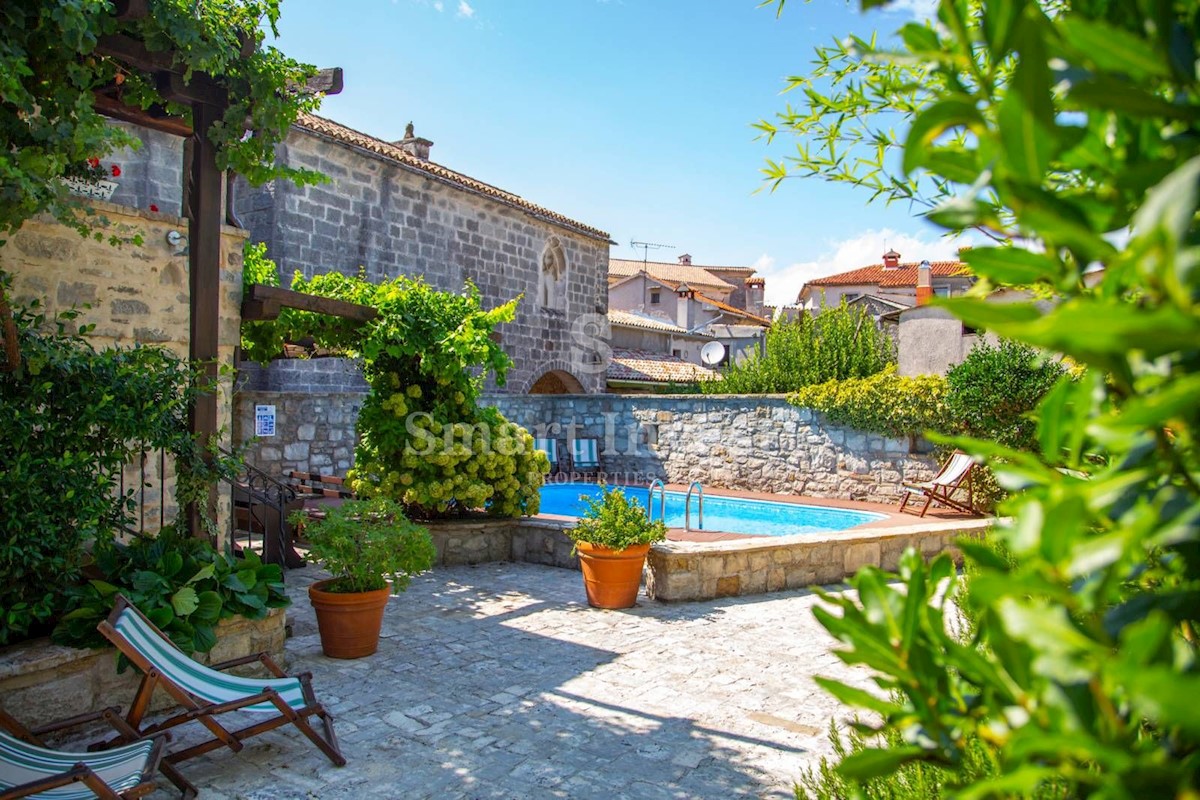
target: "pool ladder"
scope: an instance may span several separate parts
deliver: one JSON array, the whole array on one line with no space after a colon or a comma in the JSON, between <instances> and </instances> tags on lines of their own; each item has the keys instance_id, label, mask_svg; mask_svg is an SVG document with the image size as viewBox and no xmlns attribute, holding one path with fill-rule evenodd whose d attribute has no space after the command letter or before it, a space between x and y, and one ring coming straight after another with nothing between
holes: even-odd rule
<instances>
[{"instance_id":1,"label":"pool ladder","mask_svg":"<svg viewBox=\"0 0 1200 800\"><path fill-rule=\"evenodd\" d=\"M691 530L690 521L690 501L694 489L698 499L698 529L703 529L703 516L704 498L703 487L699 481L694 481L689 487L685 500L685 530ZM660 520L665 521L665 498L666 492L664 482L660 479L655 479L649 485L646 505L648 518L653 520L653 501L655 494L655 488L659 489L660 507Z\"/></svg>"}]
</instances>

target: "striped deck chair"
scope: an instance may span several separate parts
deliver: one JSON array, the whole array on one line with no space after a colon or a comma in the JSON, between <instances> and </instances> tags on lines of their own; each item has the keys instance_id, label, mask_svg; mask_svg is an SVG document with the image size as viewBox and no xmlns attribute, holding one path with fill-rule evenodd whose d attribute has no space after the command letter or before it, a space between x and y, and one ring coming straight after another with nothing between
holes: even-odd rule
<instances>
[{"instance_id":1,"label":"striped deck chair","mask_svg":"<svg viewBox=\"0 0 1200 800\"><path fill-rule=\"evenodd\" d=\"M182 652L124 597L119 595L111 615L97 627L144 676L124 721L139 735L144 736L197 720L214 735L211 739L165 756L163 772L187 795L196 789L173 768L174 764L224 746L239 752L246 738L292 723L337 766L346 765L334 733L332 716L314 699L309 672L290 677L265 653L242 657L208 667L198 663ZM160 686L184 708L161 722L143 726L143 720L155 688ZM220 715L234 711L270 716L265 720L232 732L217 721ZM259 662L277 677L265 679L244 678L224 673L225 668ZM322 720L325 736L321 736L309 722L314 715Z\"/></svg>"},{"instance_id":2,"label":"striped deck chair","mask_svg":"<svg viewBox=\"0 0 1200 800\"><path fill-rule=\"evenodd\" d=\"M535 450L540 450L546 454L550 463L550 470L551 474L559 472L559 462L558 455L557 440L552 438L535 438L533 446Z\"/></svg>"},{"instance_id":3,"label":"striped deck chair","mask_svg":"<svg viewBox=\"0 0 1200 800\"><path fill-rule=\"evenodd\" d=\"M586 474L598 472L600 465L598 453L598 440L594 438L577 438L571 441L571 470Z\"/></svg>"},{"instance_id":4,"label":"striped deck chair","mask_svg":"<svg viewBox=\"0 0 1200 800\"><path fill-rule=\"evenodd\" d=\"M153 778L159 765L165 737L154 739L139 739L130 744L94 753L67 752L46 747L36 735L95 721L107 714L119 721L116 708L93 714L87 714L31 732L0 709L0 799L33 797L51 800L131 799L144 796L156 788Z\"/></svg>"},{"instance_id":5,"label":"striped deck chair","mask_svg":"<svg viewBox=\"0 0 1200 800\"><path fill-rule=\"evenodd\" d=\"M954 509L969 513L980 513L973 507L973 494L971 482L971 474L977 464L969 454L957 449L933 478L927 482L903 485L906 489L899 511L903 512L911 496L916 493L925 495L926 501L919 514L922 518L933 501ZM966 503L953 499L953 495L960 487L966 481L967 499Z\"/></svg>"}]
</instances>

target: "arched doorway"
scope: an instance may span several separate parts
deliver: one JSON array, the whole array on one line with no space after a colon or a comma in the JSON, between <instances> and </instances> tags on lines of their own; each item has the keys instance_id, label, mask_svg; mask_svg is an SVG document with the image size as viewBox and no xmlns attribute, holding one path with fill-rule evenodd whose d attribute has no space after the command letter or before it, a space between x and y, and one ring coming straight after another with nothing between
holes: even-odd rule
<instances>
[{"instance_id":1,"label":"arched doorway","mask_svg":"<svg viewBox=\"0 0 1200 800\"><path fill-rule=\"evenodd\" d=\"M528 394L583 394L585 391L580 381L568 372L556 369L545 373L536 380L529 388Z\"/></svg>"}]
</instances>

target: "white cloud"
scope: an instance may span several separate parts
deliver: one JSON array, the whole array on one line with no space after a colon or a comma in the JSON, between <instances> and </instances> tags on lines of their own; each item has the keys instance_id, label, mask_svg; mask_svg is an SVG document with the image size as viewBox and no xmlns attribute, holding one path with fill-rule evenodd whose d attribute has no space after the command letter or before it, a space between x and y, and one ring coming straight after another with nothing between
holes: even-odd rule
<instances>
[{"instance_id":1,"label":"white cloud","mask_svg":"<svg viewBox=\"0 0 1200 800\"><path fill-rule=\"evenodd\" d=\"M881 263L881 255L890 248L900 253L904 262L927 260L945 260L955 258L959 247L973 243L970 237L948 238L933 236L927 239L886 229L868 230L850 239L827 242L824 249L812 260L780 264L774 256L765 253L752 264L766 281L766 303L775 305L795 302L800 289L807 281L873 264Z\"/></svg>"},{"instance_id":2,"label":"white cloud","mask_svg":"<svg viewBox=\"0 0 1200 800\"><path fill-rule=\"evenodd\" d=\"M436 11L440 13L444 11L444 3L440 0L434 0L433 7Z\"/></svg>"},{"instance_id":3,"label":"white cloud","mask_svg":"<svg viewBox=\"0 0 1200 800\"><path fill-rule=\"evenodd\" d=\"M906 13L919 20L930 19L936 16L938 0L894 0L889 5L882 7L884 11Z\"/></svg>"},{"instance_id":4,"label":"white cloud","mask_svg":"<svg viewBox=\"0 0 1200 800\"><path fill-rule=\"evenodd\" d=\"M468 19L473 18L476 10L465 0L460 0L457 10L457 16Z\"/></svg>"}]
</instances>

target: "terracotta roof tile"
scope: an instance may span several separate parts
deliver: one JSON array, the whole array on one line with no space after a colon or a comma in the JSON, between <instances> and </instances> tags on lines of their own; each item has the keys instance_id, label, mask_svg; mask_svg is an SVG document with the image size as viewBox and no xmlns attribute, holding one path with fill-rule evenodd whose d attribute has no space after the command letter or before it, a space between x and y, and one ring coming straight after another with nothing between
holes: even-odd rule
<instances>
[{"instance_id":1,"label":"terracotta roof tile","mask_svg":"<svg viewBox=\"0 0 1200 800\"><path fill-rule=\"evenodd\" d=\"M523 199L519 196L457 172L434 162L421 159L390 143L325 118L310 114L301 114L296 124L300 129L346 144L364 149L445 182L491 198L505 204L525 211L534 216L593 238L609 241L610 237L607 232L584 224Z\"/></svg>"},{"instance_id":2,"label":"terracotta roof tile","mask_svg":"<svg viewBox=\"0 0 1200 800\"><path fill-rule=\"evenodd\" d=\"M745 310L728 304L710 297L697 293L697 299L705 303L715 307L724 312L732 314L751 321L757 324L768 327L771 325L771 321L767 318L752 314Z\"/></svg>"},{"instance_id":3,"label":"terracotta roof tile","mask_svg":"<svg viewBox=\"0 0 1200 800\"><path fill-rule=\"evenodd\" d=\"M636 350L613 349L612 356L607 368L607 379L613 381L628 381L674 383L692 383L697 381L717 379L718 374L714 371L670 355Z\"/></svg>"},{"instance_id":4,"label":"terracotta roof tile","mask_svg":"<svg viewBox=\"0 0 1200 800\"><path fill-rule=\"evenodd\" d=\"M826 286L860 284L876 284L883 287L915 286L919 262L905 262L892 269L885 269L884 264L875 264L849 271L808 281L806 286ZM963 261L931 261L931 273L933 277L945 277L970 274L967 266Z\"/></svg>"},{"instance_id":5,"label":"terracotta roof tile","mask_svg":"<svg viewBox=\"0 0 1200 800\"><path fill-rule=\"evenodd\" d=\"M686 333L685 329L677 325L658 319L622 310L610 309L608 313L608 318L611 324L682 334Z\"/></svg>"},{"instance_id":6,"label":"terracotta roof tile","mask_svg":"<svg viewBox=\"0 0 1200 800\"><path fill-rule=\"evenodd\" d=\"M736 287L732 284L709 272L703 267L684 265L674 263L650 262L609 258L609 276L621 279L635 275L644 269L653 278L674 287L681 283L732 292Z\"/></svg>"}]
</instances>

